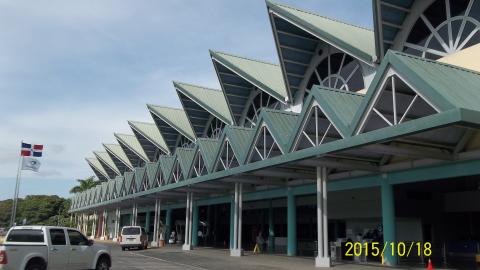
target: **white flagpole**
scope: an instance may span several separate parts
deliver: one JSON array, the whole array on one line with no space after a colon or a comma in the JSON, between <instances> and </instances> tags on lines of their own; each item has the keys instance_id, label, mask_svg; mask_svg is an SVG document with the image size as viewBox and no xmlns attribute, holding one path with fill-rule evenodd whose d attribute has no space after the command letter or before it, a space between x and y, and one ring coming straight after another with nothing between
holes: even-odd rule
<instances>
[{"instance_id":1,"label":"white flagpole","mask_svg":"<svg viewBox=\"0 0 480 270\"><path fill-rule=\"evenodd\" d=\"M12 211L11 216L10 227L14 226L15 224L16 213L17 207L18 198L20 182L21 174L21 169L23 157L21 153L19 159L18 168L16 182L14 196L12 206ZM21 147L23 143L23 139L21 142Z\"/></svg>"}]
</instances>

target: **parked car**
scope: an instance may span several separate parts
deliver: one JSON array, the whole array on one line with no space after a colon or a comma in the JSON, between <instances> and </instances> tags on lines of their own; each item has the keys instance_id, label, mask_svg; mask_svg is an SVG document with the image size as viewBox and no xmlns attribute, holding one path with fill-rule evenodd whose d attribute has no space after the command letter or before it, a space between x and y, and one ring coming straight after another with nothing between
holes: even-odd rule
<instances>
[{"instance_id":1,"label":"parked car","mask_svg":"<svg viewBox=\"0 0 480 270\"><path fill-rule=\"evenodd\" d=\"M139 226L125 226L122 228L121 235L121 240L120 242L121 246L123 252L126 249L136 248L141 249L147 249L148 245L148 236L144 228L143 228Z\"/></svg>"},{"instance_id":2,"label":"parked car","mask_svg":"<svg viewBox=\"0 0 480 270\"><path fill-rule=\"evenodd\" d=\"M17 226L11 228L8 232L4 242L0 247L0 270L50 270L73 269L87 269L108 270L111 266L111 259L110 250L106 246L95 244L92 240L88 240L84 235L77 230L72 228L45 226Z\"/></svg>"}]
</instances>

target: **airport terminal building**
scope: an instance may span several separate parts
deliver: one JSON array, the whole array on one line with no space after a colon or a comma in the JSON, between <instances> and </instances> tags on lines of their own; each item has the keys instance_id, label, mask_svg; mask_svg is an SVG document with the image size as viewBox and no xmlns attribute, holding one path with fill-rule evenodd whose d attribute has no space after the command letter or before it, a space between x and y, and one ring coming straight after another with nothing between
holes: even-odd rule
<instances>
[{"instance_id":1,"label":"airport terminal building","mask_svg":"<svg viewBox=\"0 0 480 270\"><path fill-rule=\"evenodd\" d=\"M230 249L230 256L241 256L243 251L252 251L261 237L265 252L314 257L316 266L327 267L338 260L406 265L423 263L429 257L438 265L454 266L474 262L480 241L480 0L372 0L374 31L267 0L265 16L269 17L279 59L278 65L223 52L209 51L221 89L210 89L190 83L172 82L183 108L146 105L152 117L152 123L128 121L133 134L115 134L118 143L105 145L86 161L103 184L72 197L71 213L79 229L95 238L117 240L121 226L138 225L145 227L153 246L168 240L174 231L174 240L187 250L200 246ZM370 255L346 256L347 242L366 243L374 241L388 244L383 257ZM431 242L431 256L402 256L396 250L392 256L390 243L409 244Z\"/></svg>"}]
</instances>

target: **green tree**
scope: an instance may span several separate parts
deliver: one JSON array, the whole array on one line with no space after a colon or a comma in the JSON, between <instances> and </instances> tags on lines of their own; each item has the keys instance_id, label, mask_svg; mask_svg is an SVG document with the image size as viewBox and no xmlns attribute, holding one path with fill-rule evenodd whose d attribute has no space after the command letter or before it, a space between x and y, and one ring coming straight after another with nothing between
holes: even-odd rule
<instances>
[{"instance_id":1,"label":"green tree","mask_svg":"<svg viewBox=\"0 0 480 270\"><path fill-rule=\"evenodd\" d=\"M69 215L68 211L70 207L70 200L56 196L36 195L30 195L23 198L19 198L18 203L16 219L17 224L22 226L24 219L27 225L52 225L69 226L70 215ZM8 227L11 213L12 199L0 201L0 227Z\"/></svg>"},{"instance_id":2,"label":"green tree","mask_svg":"<svg viewBox=\"0 0 480 270\"><path fill-rule=\"evenodd\" d=\"M95 180L94 176L92 176L85 179L77 179L77 180L79 183L79 185L73 187L70 191L70 193L77 193L85 191L100 184L102 182L98 180Z\"/></svg>"}]
</instances>

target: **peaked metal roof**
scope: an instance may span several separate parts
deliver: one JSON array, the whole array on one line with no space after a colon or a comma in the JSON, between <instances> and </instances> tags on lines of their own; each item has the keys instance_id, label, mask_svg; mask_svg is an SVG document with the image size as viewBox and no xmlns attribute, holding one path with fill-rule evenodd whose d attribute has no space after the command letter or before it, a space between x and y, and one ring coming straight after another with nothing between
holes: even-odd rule
<instances>
[{"instance_id":1,"label":"peaked metal roof","mask_svg":"<svg viewBox=\"0 0 480 270\"><path fill-rule=\"evenodd\" d=\"M240 165L244 163L246 159L249 148L249 143L253 135L254 135L255 129L236 126L227 125L224 129L222 135L219 140L221 144L216 154L215 163L219 158L222 153L222 144L228 139L234 153Z\"/></svg>"},{"instance_id":2,"label":"peaked metal roof","mask_svg":"<svg viewBox=\"0 0 480 270\"><path fill-rule=\"evenodd\" d=\"M115 179L115 189L117 196L120 196L122 192L123 192L125 187L124 186L124 177L122 176L117 176Z\"/></svg>"},{"instance_id":3,"label":"peaked metal roof","mask_svg":"<svg viewBox=\"0 0 480 270\"><path fill-rule=\"evenodd\" d=\"M203 138L199 138L196 142L196 146L195 151L199 150L206 165L207 169L208 172L212 172L215 165L215 159L221 144L219 140L217 139Z\"/></svg>"},{"instance_id":4,"label":"peaked metal roof","mask_svg":"<svg viewBox=\"0 0 480 270\"><path fill-rule=\"evenodd\" d=\"M132 135L115 133L114 135L124 151L133 166L140 166L143 160L145 162L149 161L147 154L145 152L139 142L136 136Z\"/></svg>"},{"instance_id":5,"label":"peaked metal roof","mask_svg":"<svg viewBox=\"0 0 480 270\"><path fill-rule=\"evenodd\" d=\"M349 135L350 126L362 102L364 95L353 92L349 92L336 89L327 88L318 86L314 86L311 91L311 95L306 102L306 106L309 106L311 100L315 99L319 104L323 112L326 116L338 130L341 135L345 137ZM297 130L301 129L299 126Z\"/></svg>"},{"instance_id":6,"label":"peaked metal roof","mask_svg":"<svg viewBox=\"0 0 480 270\"><path fill-rule=\"evenodd\" d=\"M156 123L170 150L171 153L176 146L179 135L183 136L189 140L193 142L196 138L195 133L192 128L189 121L187 116L184 110L176 108L165 107L148 104L147 106L152 115Z\"/></svg>"},{"instance_id":7,"label":"peaked metal roof","mask_svg":"<svg viewBox=\"0 0 480 270\"><path fill-rule=\"evenodd\" d=\"M166 182L170 181L172 171L174 167L176 158L175 156L160 156L159 160L162 174Z\"/></svg>"},{"instance_id":8,"label":"peaked metal roof","mask_svg":"<svg viewBox=\"0 0 480 270\"><path fill-rule=\"evenodd\" d=\"M112 179L121 174L117 167L116 168L115 164L107 152L103 151L94 151L93 153L107 173L109 177L109 179Z\"/></svg>"},{"instance_id":9,"label":"peaked metal roof","mask_svg":"<svg viewBox=\"0 0 480 270\"><path fill-rule=\"evenodd\" d=\"M292 101L292 95L290 95L285 86L281 69L279 65L264 62L221 52L209 51L221 85L224 92L232 114L237 122L249 97L253 91L257 88L268 94L283 103Z\"/></svg>"},{"instance_id":10,"label":"peaked metal roof","mask_svg":"<svg viewBox=\"0 0 480 270\"><path fill-rule=\"evenodd\" d=\"M138 192L142 190L142 186L146 177L146 167L138 167L134 169L135 179L135 183L136 191Z\"/></svg>"},{"instance_id":11,"label":"peaked metal roof","mask_svg":"<svg viewBox=\"0 0 480 270\"><path fill-rule=\"evenodd\" d=\"M262 108L259 118L257 122L257 127L259 127L255 131L255 135L261 130L260 128L262 122L264 122L271 133L271 135L275 138L278 145L284 153L288 152L289 148L289 140L293 129L298 121L299 115L298 113L289 112L277 110ZM254 147L254 142L255 136L252 136L249 145L250 148Z\"/></svg>"},{"instance_id":12,"label":"peaked metal roof","mask_svg":"<svg viewBox=\"0 0 480 270\"><path fill-rule=\"evenodd\" d=\"M155 123L149 123L137 121L128 121L128 122L139 142L142 146L145 152L148 156L150 160L155 160L155 155L158 149L165 154L169 154L170 152L166 143L158 128Z\"/></svg>"},{"instance_id":13,"label":"peaked metal roof","mask_svg":"<svg viewBox=\"0 0 480 270\"><path fill-rule=\"evenodd\" d=\"M116 144L103 144L104 147L107 152L110 156L113 161L120 172L122 174L126 171L134 169L130 161L120 145Z\"/></svg>"},{"instance_id":14,"label":"peaked metal roof","mask_svg":"<svg viewBox=\"0 0 480 270\"><path fill-rule=\"evenodd\" d=\"M436 108L443 112L454 109L480 110L480 96L478 93L480 82L480 73L453 65L426 59L394 51L390 50L387 53L360 106L357 114L352 122L351 133L358 127L360 119L366 112L369 105L374 101L374 97L380 86L382 80L389 69L392 68L425 98L434 104Z\"/></svg>"},{"instance_id":15,"label":"peaked metal roof","mask_svg":"<svg viewBox=\"0 0 480 270\"><path fill-rule=\"evenodd\" d=\"M97 177L100 181L105 181L109 179L109 175L108 174L100 162L97 158L86 158L86 160L89 165L92 169Z\"/></svg>"},{"instance_id":16,"label":"peaked metal roof","mask_svg":"<svg viewBox=\"0 0 480 270\"><path fill-rule=\"evenodd\" d=\"M188 179L190 175L190 171L194 161L195 153L194 149L190 148L177 148L176 150L176 154L177 160L179 163L181 167L182 173L185 179Z\"/></svg>"},{"instance_id":17,"label":"peaked metal roof","mask_svg":"<svg viewBox=\"0 0 480 270\"><path fill-rule=\"evenodd\" d=\"M124 182L124 186L126 194L130 194L132 190L132 186L134 185L134 172L125 172L124 177L125 178Z\"/></svg>"},{"instance_id":18,"label":"peaked metal roof","mask_svg":"<svg viewBox=\"0 0 480 270\"><path fill-rule=\"evenodd\" d=\"M216 117L222 121L226 124L233 124L233 118L229 109L225 96L221 90L213 89L186 83L178 82L173 81L173 83L178 93L182 94L195 103L195 104L186 103L186 100L181 98L182 104L192 124L192 118L197 117L193 111L199 106L212 115ZM189 110L191 105L192 106L191 110ZM198 131L197 134L198 137Z\"/></svg>"},{"instance_id":19,"label":"peaked metal roof","mask_svg":"<svg viewBox=\"0 0 480 270\"><path fill-rule=\"evenodd\" d=\"M374 32L371 30L329 18L295 8L280 4L267 0L267 6L269 11L309 33L326 42L360 59L365 62L370 64L376 60Z\"/></svg>"},{"instance_id":20,"label":"peaked metal roof","mask_svg":"<svg viewBox=\"0 0 480 270\"><path fill-rule=\"evenodd\" d=\"M158 162L147 162L146 165L146 172L148 180L149 187L151 188L153 187L159 172L160 168L160 161L156 161Z\"/></svg>"}]
</instances>

